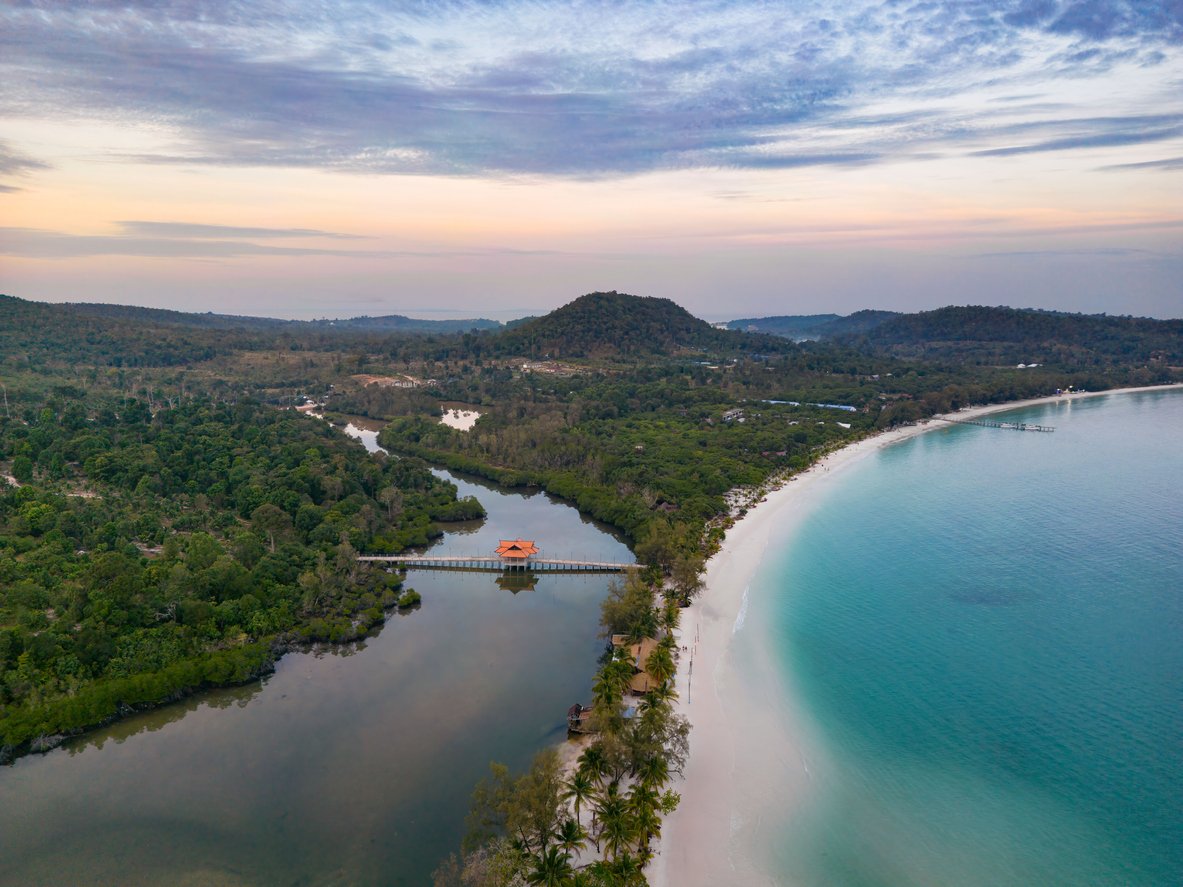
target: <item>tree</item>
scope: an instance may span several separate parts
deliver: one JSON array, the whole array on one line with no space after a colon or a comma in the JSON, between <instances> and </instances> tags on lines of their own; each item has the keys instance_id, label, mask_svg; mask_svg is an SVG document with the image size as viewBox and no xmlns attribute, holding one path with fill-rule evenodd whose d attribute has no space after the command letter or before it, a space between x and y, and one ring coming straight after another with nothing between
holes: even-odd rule
<instances>
[{"instance_id":1,"label":"tree","mask_svg":"<svg viewBox=\"0 0 1183 887\"><path fill-rule=\"evenodd\" d=\"M676 673L676 667L668 645L658 645L650 654L645 663L645 670L660 684L666 684L670 682Z\"/></svg>"},{"instance_id":2,"label":"tree","mask_svg":"<svg viewBox=\"0 0 1183 887\"><path fill-rule=\"evenodd\" d=\"M21 454L14 457L12 465L12 473L14 478L20 483L24 484L33 482L33 464L31 459L26 455Z\"/></svg>"},{"instance_id":3,"label":"tree","mask_svg":"<svg viewBox=\"0 0 1183 887\"><path fill-rule=\"evenodd\" d=\"M556 836L558 845L567 853L572 854L577 853L585 847L587 842L587 833L576 819L566 818L562 823Z\"/></svg>"},{"instance_id":4,"label":"tree","mask_svg":"<svg viewBox=\"0 0 1183 887\"><path fill-rule=\"evenodd\" d=\"M603 844L605 854L611 859L616 858L622 851L627 850L637 837L635 821L628 805L627 799L619 794L616 784L612 782L601 800L597 812L600 825L599 834Z\"/></svg>"},{"instance_id":5,"label":"tree","mask_svg":"<svg viewBox=\"0 0 1183 887\"><path fill-rule=\"evenodd\" d=\"M528 772L515 779L511 778L507 767L497 763L490 764L491 778L482 781L474 792L464 847L467 853L498 836L504 835L522 847L527 854L541 853L551 842L563 814L561 770L557 753L553 748L546 748L536 755Z\"/></svg>"},{"instance_id":6,"label":"tree","mask_svg":"<svg viewBox=\"0 0 1183 887\"><path fill-rule=\"evenodd\" d=\"M270 503L264 503L256 508L251 514L252 525L256 531L263 533L269 539L270 551L274 554L276 547L276 540L286 538L292 529L292 522L290 516L280 508Z\"/></svg>"},{"instance_id":7,"label":"tree","mask_svg":"<svg viewBox=\"0 0 1183 887\"><path fill-rule=\"evenodd\" d=\"M402 511L403 497L401 491L394 487L386 487L380 491L377 498L379 502L386 506L387 512L387 517L390 522L394 521Z\"/></svg>"},{"instance_id":8,"label":"tree","mask_svg":"<svg viewBox=\"0 0 1183 887\"><path fill-rule=\"evenodd\" d=\"M630 573L623 582L613 582L609 588L609 593L601 605L601 622L605 635L622 634L638 637L650 636L657 625L653 610L654 592L636 573Z\"/></svg>"},{"instance_id":9,"label":"tree","mask_svg":"<svg viewBox=\"0 0 1183 887\"><path fill-rule=\"evenodd\" d=\"M574 872L569 855L556 846L549 846L534 858L534 866L527 875L527 882L532 885L540 885L540 887L562 887L569 884Z\"/></svg>"},{"instance_id":10,"label":"tree","mask_svg":"<svg viewBox=\"0 0 1183 887\"><path fill-rule=\"evenodd\" d=\"M582 767L578 767L567 780L563 793L564 800L570 800L573 804L576 822L581 822L581 804L591 798L595 788L595 782L591 774Z\"/></svg>"}]
</instances>

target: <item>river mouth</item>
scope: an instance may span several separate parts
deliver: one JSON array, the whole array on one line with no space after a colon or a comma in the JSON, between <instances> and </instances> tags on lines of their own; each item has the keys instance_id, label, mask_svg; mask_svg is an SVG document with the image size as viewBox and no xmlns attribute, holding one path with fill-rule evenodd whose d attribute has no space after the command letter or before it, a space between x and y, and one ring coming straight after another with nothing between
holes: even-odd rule
<instances>
[{"instance_id":1,"label":"river mouth","mask_svg":"<svg viewBox=\"0 0 1183 887\"><path fill-rule=\"evenodd\" d=\"M49 754L25 757L0 770L0 884L273 884L370 883L422 885L442 858L458 847L472 790L492 759L523 768L538 749L564 739L566 708L588 697L602 643L597 636L598 607L612 579L603 575L539 575L529 588L499 588L497 574L410 572L407 583L424 597L421 609L391 616L380 632L358 644L287 654L268 678L242 687L211 691L76 738ZM564 504L543 495L500 491L487 484L438 472L481 501L489 516L448 530L431 550L447 553L491 552L501 538L534 538L553 556L577 552L589 559L631 561L627 547Z\"/></svg>"}]
</instances>

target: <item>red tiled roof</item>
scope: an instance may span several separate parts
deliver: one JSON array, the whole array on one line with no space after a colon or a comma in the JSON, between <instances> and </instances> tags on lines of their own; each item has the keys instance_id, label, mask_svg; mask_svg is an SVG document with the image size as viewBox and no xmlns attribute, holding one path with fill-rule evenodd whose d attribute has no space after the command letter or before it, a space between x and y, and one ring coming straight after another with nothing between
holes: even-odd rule
<instances>
[{"instance_id":1,"label":"red tiled roof","mask_svg":"<svg viewBox=\"0 0 1183 887\"><path fill-rule=\"evenodd\" d=\"M496 552L500 557L509 558L524 559L529 557L538 553L538 549L533 540L515 539L517 540L501 540Z\"/></svg>"}]
</instances>

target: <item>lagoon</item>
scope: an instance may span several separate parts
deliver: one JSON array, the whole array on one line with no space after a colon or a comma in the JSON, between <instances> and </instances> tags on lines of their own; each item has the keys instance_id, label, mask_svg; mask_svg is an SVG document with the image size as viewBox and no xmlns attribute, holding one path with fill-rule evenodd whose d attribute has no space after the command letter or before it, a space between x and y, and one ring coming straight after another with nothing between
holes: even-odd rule
<instances>
[{"instance_id":1,"label":"lagoon","mask_svg":"<svg viewBox=\"0 0 1183 887\"><path fill-rule=\"evenodd\" d=\"M81 736L46 755L27 756L0 770L0 885L339 884L423 885L441 859L458 847L472 789L494 758L521 769L539 749L565 738L567 706L587 699L602 644L597 635L598 608L611 579L600 575L541 575L532 590L503 590L493 574L410 572L407 584L423 594L421 609L391 617L379 634L355 645L287 654L265 680L241 687L211 691ZM486 521L452 526L431 550L450 555L494 549L500 536L536 538L545 552L623 561L633 559L625 544L602 527L542 493L518 494L439 472L486 506Z\"/></svg>"}]
</instances>

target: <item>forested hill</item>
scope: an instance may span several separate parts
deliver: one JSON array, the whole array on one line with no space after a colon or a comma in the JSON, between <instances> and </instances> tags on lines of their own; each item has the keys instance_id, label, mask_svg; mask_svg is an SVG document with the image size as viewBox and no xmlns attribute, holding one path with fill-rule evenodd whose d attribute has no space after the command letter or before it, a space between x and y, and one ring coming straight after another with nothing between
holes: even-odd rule
<instances>
[{"instance_id":1,"label":"forested hill","mask_svg":"<svg viewBox=\"0 0 1183 887\"><path fill-rule=\"evenodd\" d=\"M1086 315L1001 307L963 306L897 316L862 334L842 337L844 344L860 344L902 356L1002 363L1017 362L1074 365L1094 365L1113 362L1178 366L1183 363L1183 321L1100 315Z\"/></svg>"},{"instance_id":2,"label":"forested hill","mask_svg":"<svg viewBox=\"0 0 1183 887\"><path fill-rule=\"evenodd\" d=\"M144 349L131 348L132 353L144 352L140 365L170 365L190 359L196 354L207 357L222 347L251 347L273 343L282 337L298 339L313 347L343 336L406 334L446 334L500 328L502 324L491 320L420 320L398 315L295 321L261 317L185 312L163 309L95 303L42 303L0 294L0 347L49 351L65 346L77 356L77 349L105 351L118 342L125 347L136 332L159 331L145 336ZM212 332L233 334L231 338L207 335ZM150 344L154 338L160 347Z\"/></svg>"},{"instance_id":3,"label":"forested hill","mask_svg":"<svg viewBox=\"0 0 1183 887\"><path fill-rule=\"evenodd\" d=\"M771 337L718 329L697 318L669 299L634 296L613 291L587 294L546 315L509 328L496 337L497 351L536 357L566 358L663 355L691 352L712 354L784 351L788 344Z\"/></svg>"}]
</instances>

